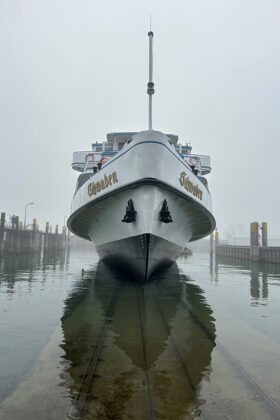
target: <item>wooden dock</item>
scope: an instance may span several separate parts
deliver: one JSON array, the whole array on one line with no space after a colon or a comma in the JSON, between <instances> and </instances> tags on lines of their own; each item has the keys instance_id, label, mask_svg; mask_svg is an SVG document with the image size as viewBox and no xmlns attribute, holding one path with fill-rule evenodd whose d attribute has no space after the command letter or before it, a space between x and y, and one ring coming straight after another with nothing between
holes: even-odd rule
<instances>
[{"instance_id":1,"label":"wooden dock","mask_svg":"<svg viewBox=\"0 0 280 420\"><path fill-rule=\"evenodd\" d=\"M280 247L272 247L268 246L267 231L267 223L263 221L260 226L258 222L254 222L250 224L250 246L226 245L219 245L217 237L216 238L214 246L214 238L213 233L210 237L210 254L215 252L216 256L223 257L227 257L250 261L256 261L274 263L280 263Z\"/></svg>"},{"instance_id":2,"label":"wooden dock","mask_svg":"<svg viewBox=\"0 0 280 420\"><path fill-rule=\"evenodd\" d=\"M63 232L59 233L58 225L56 225L54 234L52 233L52 229L47 221L45 231L40 231L38 227L36 219L33 219L32 229L24 229L22 224L19 220L19 216L12 216L10 227L6 225L6 217L5 213L1 213L0 232L0 257L5 253L13 254L32 253L40 252L42 249L47 250L64 250L68 245L66 230L65 226L61 227Z\"/></svg>"}]
</instances>

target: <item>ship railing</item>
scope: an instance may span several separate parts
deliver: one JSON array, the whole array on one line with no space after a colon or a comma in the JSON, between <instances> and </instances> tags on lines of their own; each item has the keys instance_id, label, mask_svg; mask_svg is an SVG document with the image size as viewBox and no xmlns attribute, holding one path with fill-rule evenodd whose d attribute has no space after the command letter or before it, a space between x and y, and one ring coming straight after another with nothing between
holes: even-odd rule
<instances>
[{"instance_id":1,"label":"ship railing","mask_svg":"<svg viewBox=\"0 0 280 420\"><path fill-rule=\"evenodd\" d=\"M199 162L198 166L199 172L203 175L209 174L211 171L211 167L210 156L205 155L189 154L183 154L181 155L186 162L189 166L196 166L194 165L196 161Z\"/></svg>"}]
</instances>

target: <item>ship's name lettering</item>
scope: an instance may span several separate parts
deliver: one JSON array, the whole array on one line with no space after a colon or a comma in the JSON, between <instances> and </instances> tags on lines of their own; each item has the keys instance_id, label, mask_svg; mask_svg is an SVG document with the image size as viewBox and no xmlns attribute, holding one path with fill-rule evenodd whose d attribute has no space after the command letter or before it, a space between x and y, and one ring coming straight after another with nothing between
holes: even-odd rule
<instances>
[{"instance_id":1,"label":"ship's name lettering","mask_svg":"<svg viewBox=\"0 0 280 420\"><path fill-rule=\"evenodd\" d=\"M201 201L202 199L203 194L202 189L201 191L196 183L196 185L191 182L189 178L190 177L186 177L186 172L183 171L182 173L181 171L181 175L179 179L181 186L183 186L187 191L191 193L196 197L198 197Z\"/></svg>"},{"instance_id":2,"label":"ship's name lettering","mask_svg":"<svg viewBox=\"0 0 280 420\"><path fill-rule=\"evenodd\" d=\"M99 181L90 183L88 186L88 194L91 198L92 195L96 195L96 194L112 185L118 182L117 174L115 170L113 173L107 176L105 173L104 178Z\"/></svg>"}]
</instances>

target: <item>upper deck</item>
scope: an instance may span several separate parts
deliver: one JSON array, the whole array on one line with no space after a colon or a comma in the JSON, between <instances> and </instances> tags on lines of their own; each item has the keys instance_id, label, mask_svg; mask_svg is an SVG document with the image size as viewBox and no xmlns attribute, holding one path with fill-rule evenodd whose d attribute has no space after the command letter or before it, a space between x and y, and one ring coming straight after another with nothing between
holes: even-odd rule
<instances>
[{"instance_id":1,"label":"upper deck","mask_svg":"<svg viewBox=\"0 0 280 420\"><path fill-rule=\"evenodd\" d=\"M129 144L131 141L133 136L137 134L136 132L120 132L118 133L111 133L107 134L107 141L92 143L92 149L87 151L78 151L73 153L72 168L80 172L96 172L100 167L103 164L114 157L118 152L122 150L125 144ZM169 139L169 143L174 146L175 150L196 173L200 175L205 175L211 172L210 157L203 155L191 154L192 148L188 142L184 145L178 143L178 136L173 134L165 134Z\"/></svg>"}]
</instances>

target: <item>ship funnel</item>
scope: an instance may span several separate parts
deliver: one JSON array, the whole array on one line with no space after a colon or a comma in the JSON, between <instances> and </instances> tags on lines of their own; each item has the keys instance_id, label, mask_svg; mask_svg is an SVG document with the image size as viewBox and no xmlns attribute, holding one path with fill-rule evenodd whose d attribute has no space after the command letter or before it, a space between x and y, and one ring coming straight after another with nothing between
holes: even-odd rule
<instances>
[{"instance_id":1,"label":"ship funnel","mask_svg":"<svg viewBox=\"0 0 280 420\"><path fill-rule=\"evenodd\" d=\"M149 40L149 81L147 85L147 92L149 96L149 130L152 130L152 96L154 93L153 73L153 32L150 30L148 34Z\"/></svg>"}]
</instances>

